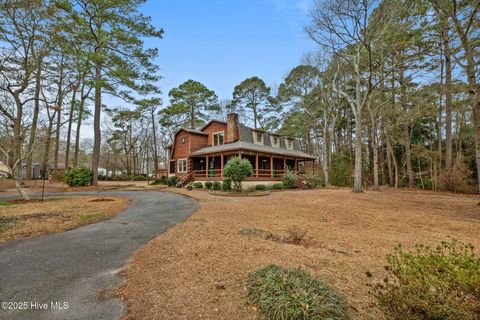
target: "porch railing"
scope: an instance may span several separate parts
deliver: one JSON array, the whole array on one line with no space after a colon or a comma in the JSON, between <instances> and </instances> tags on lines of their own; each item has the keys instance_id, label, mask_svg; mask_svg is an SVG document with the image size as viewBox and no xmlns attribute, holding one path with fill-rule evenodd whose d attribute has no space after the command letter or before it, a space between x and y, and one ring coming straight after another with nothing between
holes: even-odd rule
<instances>
[{"instance_id":1,"label":"porch railing","mask_svg":"<svg viewBox=\"0 0 480 320\"><path fill-rule=\"evenodd\" d=\"M258 169L258 174L257 176L257 171L255 168L253 171L253 175L250 177L254 178L258 176L260 178L270 178L272 177L277 178L282 177L285 172L285 170L278 170L262 169ZM212 178L216 178L221 177L223 176L222 171L221 169L210 169L208 170L194 170L193 173L193 177L196 179L207 178L205 177ZM272 173L273 170L273 175Z\"/></svg>"}]
</instances>

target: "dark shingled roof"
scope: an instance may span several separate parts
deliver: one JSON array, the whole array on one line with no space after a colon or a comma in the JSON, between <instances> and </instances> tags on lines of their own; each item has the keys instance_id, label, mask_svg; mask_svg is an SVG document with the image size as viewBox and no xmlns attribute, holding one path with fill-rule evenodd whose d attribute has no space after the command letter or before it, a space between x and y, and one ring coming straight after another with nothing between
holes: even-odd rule
<instances>
[{"instance_id":1,"label":"dark shingled roof","mask_svg":"<svg viewBox=\"0 0 480 320\"><path fill-rule=\"evenodd\" d=\"M198 130L197 130L185 128L183 128L179 130L178 129L177 133L182 130L187 131L187 132L195 134L207 135L209 134Z\"/></svg>"},{"instance_id":2,"label":"dark shingled roof","mask_svg":"<svg viewBox=\"0 0 480 320\"><path fill-rule=\"evenodd\" d=\"M260 145L249 142L241 141L235 142L222 145L203 148L196 151L191 154L192 156L203 155L213 153L230 151L239 150L246 150L273 154L303 158L308 159L315 159L315 157L307 154L301 151L293 150L289 150L285 148L272 147L268 141L268 145Z\"/></svg>"}]
</instances>

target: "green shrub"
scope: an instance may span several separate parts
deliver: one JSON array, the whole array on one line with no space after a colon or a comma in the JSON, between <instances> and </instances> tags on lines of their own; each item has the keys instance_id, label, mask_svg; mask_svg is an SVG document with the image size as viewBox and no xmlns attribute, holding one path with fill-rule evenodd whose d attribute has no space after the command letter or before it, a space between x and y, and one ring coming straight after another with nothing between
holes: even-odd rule
<instances>
[{"instance_id":1,"label":"green shrub","mask_svg":"<svg viewBox=\"0 0 480 320\"><path fill-rule=\"evenodd\" d=\"M203 183L201 182L195 182L193 185L194 188L198 189L202 189L203 187Z\"/></svg>"},{"instance_id":2,"label":"green shrub","mask_svg":"<svg viewBox=\"0 0 480 320\"><path fill-rule=\"evenodd\" d=\"M90 168L89 168L85 166L79 166L74 168L66 170L64 173L64 182L71 187L73 187L86 186L90 184L92 176L92 172L91 172Z\"/></svg>"},{"instance_id":3,"label":"green shrub","mask_svg":"<svg viewBox=\"0 0 480 320\"><path fill-rule=\"evenodd\" d=\"M344 155L335 155L332 157L332 161L330 173L330 179L332 184L336 186L342 186L349 187L353 186L352 171L353 173L353 166L352 162L350 158Z\"/></svg>"},{"instance_id":4,"label":"green shrub","mask_svg":"<svg viewBox=\"0 0 480 320\"><path fill-rule=\"evenodd\" d=\"M244 188L243 187L241 191L244 193L254 193L256 190L255 186L251 185L249 186L248 186Z\"/></svg>"},{"instance_id":5,"label":"green shrub","mask_svg":"<svg viewBox=\"0 0 480 320\"><path fill-rule=\"evenodd\" d=\"M190 184L189 182L186 188L188 189L186 190L192 190L193 189L193 185L191 181Z\"/></svg>"},{"instance_id":6,"label":"green shrub","mask_svg":"<svg viewBox=\"0 0 480 320\"><path fill-rule=\"evenodd\" d=\"M207 181L206 183L205 181L205 188L209 190L212 188L213 183L211 181Z\"/></svg>"},{"instance_id":7,"label":"green shrub","mask_svg":"<svg viewBox=\"0 0 480 320\"><path fill-rule=\"evenodd\" d=\"M167 185L170 187L175 187L177 185L179 178L180 177L174 176L167 178Z\"/></svg>"},{"instance_id":8,"label":"green shrub","mask_svg":"<svg viewBox=\"0 0 480 320\"><path fill-rule=\"evenodd\" d=\"M296 188L297 178L293 171L289 170L287 170L284 174L282 178L282 182L285 188L292 189Z\"/></svg>"},{"instance_id":9,"label":"green shrub","mask_svg":"<svg viewBox=\"0 0 480 320\"><path fill-rule=\"evenodd\" d=\"M241 190L241 184L244 179L249 176L253 175L253 168L250 162L246 159L242 159L239 157L234 157L228 161L224 168L224 176L231 179L233 183L233 189L239 191Z\"/></svg>"},{"instance_id":10,"label":"green shrub","mask_svg":"<svg viewBox=\"0 0 480 320\"><path fill-rule=\"evenodd\" d=\"M272 189L277 190L283 189L284 187L283 183L276 183L272 185Z\"/></svg>"},{"instance_id":11,"label":"green shrub","mask_svg":"<svg viewBox=\"0 0 480 320\"><path fill-rule=\"evenodd\" d=\"M146 176L141 175L137 175L133 177L133 180L136 181L146 181L148 180Z\"/></svg>"},{"instance_id":12,"label":"green shrub","mask_svg":"<svg viewBox=\"0 0 480 320\"><path fill-rule=\"evenodd\" d=\"M401 245L397 246L393 253L387 255L387 275L382 284L375 285L373 292L386 314L393 319L421 320L452 320L456 319L469 320L477 319L480 314L480 258L476 258L472 245L465 245L455 241L449 242L443 242L435 249L420 245L416 246L416 252L405 252Z\"/></svg>"},{"instance_id":13,"label":"green shrub","mask_svg":"<svg viewBox=\"0 0 480 320\"><path fill-rule=\"evenodd\" d=\"M347 314L348 306L344 297L331 287L321 282L306 272L296 269L289 269L274 265L268 265L257 270L249 275L246 286L248 297L258 308L261 313L268 319L273 320L286 320L307 319L311 320L330 319L340 320L348 318Z\"/></svg>"},{"instance_id":14,"label":"green shrub","mask_svg":"<svg viewBox=\"0 0 480 320\"><path fill-rule=\"evenodd\" d=\"M232 180L228 178L227 178L223 180L222 185L222 190L225 191L231 191L232 187Z\"/></svg>"},{"instance_id":15,"label":"green shrub","mask_svg":"<svg viewBox=\"0 0 480 320\"><path fill-rule=\"evenodd\" d=\"M306 176L312 184L312 187L315 188L319 188L324 186L324 179L321 177L315 174L310 172L311 173L307 173Z\"/></svg>"},{"instance_id":16,"label":"green shrub","mask_svg":"<svg viewBox=\"0 0 480 320\"><path fill-rule=\"evenodd\" d=\"M221 186L222 187L220 182L219 181L215 181L214 183L213 181L212 189L215 190L221 190Z\"/></svg>"},{"instance_id":17,"label":"green shrub","mask_svg":"<svg viewBox=\"0 0 480 320\"><path fill-rule=\"evenodd\" d=\"M153 185L161 185L160 180L158 179L153 180L150 184Z\"/></svg>"},{"instance_id":18,"label":"green shrub","mask_svg":"<svg viewBox=\"0 0 480 320\"><path fill-rule=\"evenodd\" d=\"M265 191L267 189L265 185L261 184L257 184L259 185L255 185L255 190L261 191Z\"/></svg>"},{"instance_id":19,"label":"green shrub","mask_svg":"<svg viewBox=\"0 0 480 320\"><path fill-rule=\"evenodd\" d=\"M132 175L122 174L118 176L117 175L116 180L121 181L131 181L134 177Z\"/></svg>"}]
</instances>

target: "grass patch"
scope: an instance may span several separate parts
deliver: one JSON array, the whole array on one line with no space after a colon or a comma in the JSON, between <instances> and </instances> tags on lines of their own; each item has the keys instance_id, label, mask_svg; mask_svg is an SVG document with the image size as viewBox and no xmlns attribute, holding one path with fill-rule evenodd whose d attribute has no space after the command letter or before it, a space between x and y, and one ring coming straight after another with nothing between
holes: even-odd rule
<instances>
[{"instance_id":1,"label":"grass patch","mask_svg":"<svg viewBox=\"0 0 480 320\"><path fill-rule=\"evenodd\" d=\"M249 275L246 286L248 297L252 303L256 305L261 313L269 320L287 320L306 319L313 320L328 319L337 320L348 319L348 306L344 297L333 288L321 282L309 274L298 269L289 269L274 265L268 265L257 270Z\"/></svg>"},{"instance_id":2,"label":"grass patch","mask_svg":"<svg viewBox=\"0 0 480 320\"><path fill-rule=\"evenodd\" d=\"M262 237L265 232L265 231L260 229L254 228L245 228L240 230L239 229L239 234L249 237Z\"/></svg>"},{"instance_id":3,"label":"grass patch","mask_svg":"<svg viewBox=\"0 0 480 320\"><path fill-rule=\"evenodd\" d=\"M18 225L19 222L17 217L13 216L0 216L0 233L2 233L14 228Z\"/></svg>"},{"instance_id":4,"label":"grass patch","mask_svg":"<svg viewBox=\"0 0 480 320\"><path fill-rule=\"evenodd\" d=\"M0 201L0 206L10 206L13 204L7 201Z\"/></svg>"},{"instance_id":5,"label":"grass patch","mask_svg":"<svg viewBox=\"0 0 480 320\"><path fill-rule=\"evenodd\" d=\"M105 219L105 214L101 213L96 213L92 214L86 214L82 215L79 217L81 221L90 223L100 221Z\"/></svg>"}]
</instances>

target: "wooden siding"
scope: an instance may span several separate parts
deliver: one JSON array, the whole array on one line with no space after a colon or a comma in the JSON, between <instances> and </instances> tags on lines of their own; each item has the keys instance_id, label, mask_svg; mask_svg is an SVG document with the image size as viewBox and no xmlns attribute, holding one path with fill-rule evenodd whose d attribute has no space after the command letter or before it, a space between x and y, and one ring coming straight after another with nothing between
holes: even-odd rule
<instances>
[{"instance_id":1,"label":"wooden siding","mask_svg":"<svg viewBox=\"0 0 480 320\"><path fill-rule=\"evenodd\" d=\"M206 127L202 130L203 132L208 133L208 143L207 141L208 146L213 146L213 134L219 132L223 131L224 133L224 143L226 143L227 129L227 124L213 121Z\"/></svg>"}]
</instances>

